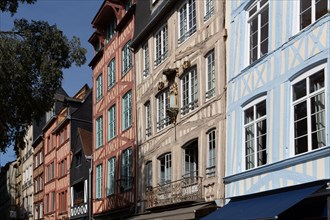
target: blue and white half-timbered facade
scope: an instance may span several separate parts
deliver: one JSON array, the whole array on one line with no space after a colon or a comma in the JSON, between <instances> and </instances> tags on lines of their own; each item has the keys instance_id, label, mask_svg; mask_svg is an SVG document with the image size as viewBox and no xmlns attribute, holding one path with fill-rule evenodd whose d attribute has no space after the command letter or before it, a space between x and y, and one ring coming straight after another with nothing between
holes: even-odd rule
<instances>
[{"instance_id":1,"label":"blue and white half-timbered facade","mask_svg":"<svg viewBox=\"0 0 330 220\"><path fill-rule=\"evenodd\" d=\"M330 27L329 0L311 0L277 1L266 0L240 1L226 1L228 38L227 45L227 81L228 85L226 167L226 171L224 180L226 188L225 192L229 202L223 209L221 216L231 216L231 219L239 219L240 208L234 212L230 212L230 207L237 206L239 200L263 197L260 201L253 200L245 208L246 212L241 214L242 219L268 218L297 219L308 217L319 217L329 216L330 202L329 192L326 188L330 178L330 52ZM291 191L301 187L305 194L281 209L267 215L262 215L263 210L256 207L259 203L268 204L267 210L271 209L272 203L267 203L264 193L282 195L283 191ZM310 201L315 190L320 196ZM298 214L293 214L294 210L300 210ZM280 204L284 201L279 199L276 204ZM320 187L311 189L315 185ZM229 213L236 213L232 217ZM285 196L286 201L290 199ZM312 215L310 209L314 210Z\"/></svg>"}]
</instances>

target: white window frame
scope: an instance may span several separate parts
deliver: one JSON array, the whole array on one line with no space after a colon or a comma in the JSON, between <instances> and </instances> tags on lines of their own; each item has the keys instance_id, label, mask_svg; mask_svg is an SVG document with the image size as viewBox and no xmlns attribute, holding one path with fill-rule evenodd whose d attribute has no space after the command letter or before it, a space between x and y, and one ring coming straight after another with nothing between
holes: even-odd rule
<instances>
[{"instance_id":1,"label":"white window frame","mask_svg":"<svg viewBox=\"0 0 330 220\"><path fill-rule=\"evenodd\" d=\"M116 162L116 157L113 157L108 160L108 171L107 188L107 196L115 194L115 180Z\"/></svg>"},{"instance_id":2,"label":"white window frame","mask_svg":"<svg viewBox=\"0 0 330 220\"><path fill-rule=\"evenodd\" d=\"M214 49L207 54L205 58L206 72L206 93L205 95L207 100L213 98L215 95L216 80L215 71L215 54Z\"/></svg>"},{"instance_id":3,"label":"white window frame","mask_svg":"<svg viewBox=\"0 0 330 220\"><path fill-rule=\"evenodd\" d=\"M100 73L96 79L96 101L98 101L102 99L103 95L103 84L102 75L104 74Z\"/></svg>"},{"instance_id":4,"label":"white window frame","mask_svg":"<svg viewBox=\"0 0 330 220\"><path fill-rule=\"evenodd\" d=\"M151 103L152 102L148 101L144 104L145 110L145 125L146 137L150 137L152 134L152 123L151 114L152 116L151 107Z\"/></svg>"},{"instance_id":5,"label":"white window frame","mask_svg":"<svg viewBox=\"0 0 330 220\"><path fill-rule=\"evenodd\" d=\"M148 77L150 73L150 69L149 54L149 49L148 42L144 44L142 48L143 58L143 76L144 78Z\"/></svg>"},{"instance_id":6,"label":"white window frame","mask_svg":"<svg viewBox=\"0 0 330 220\"><path fill-rule=\"evenodd\" d=\"M215 5L214 7L215 1L216 0L204 0L204 22L208 20L214 15L214 11Z\"/></svg>"},{"instance_id":7,"label":"white window frame","mask_svg":"<svg viewBox=\"0 0 330 220\"><path fill-rule=\"evenodd\" d=\"M242 109L242 124L243 144L242 142L243 152L244 152L242 156L243 158L243 163L244 170L249 170L254 169L267 164L268 162L268 132L268 120L267 116L268 110L267 96L266 95L258 98L254 100L247 105ZM257 132L256 133L257 127L257 123L262 121L265 120L266 122L266 134L265 132L266 138L266 145L264 151L266 151L266 161L264 164L258 165L258 151L255 150L257 147L257 136L256 138ZM253 137L254 151L253 155L254 161L254 166L250 168L248 168L246 164L247 160L246 143L246 133L245 128L252 124L254 125L254 135ZM265 100L266 114L258 118L256 118L256 106ZM245 125L245 111L249 109L249 108L253 107L253 120Z\"/></svg>"},{"instance_id":8,"label":"white window frame","mask_svg":"<svg viewBox=\"0 0 330 220\"><path fill-rule=\"evenodd\" d=\"M216 154L217 147L216 149L217 144L216 133L216 129L214 128L207 132L207 162L206 173L206 177L210 177L215 176L216 168L216 158L217 152Z\"/></svg>"},{"instance_id":9,"label":"white window frame","mask_svg":"<svg viewBox=\"0 0 330 220\"><path fill-rule=\"evenodd\" d=\"M172 158L171 153L167 153L158 158L159 166L159 178L158 183L161 185L166 184L170 182L171 182L172 178ZM162 174L161 170L163 165L164 167L164 178L162 178ZM164 160L164 163L161 162Z\"/></svg>"},{"instance_id":10,"label":"white window frame","mask_svg":"<svg viewBox=\"0 0 330 220\"><path fill-rule=\"evenodd\" d=\"M96 132L95 137L96 149L97 149L102 146L103 146L103 117L102 115L100 116L96 119L96 124L95 122L96 128Z\"/></svg>"},{"instance_id":11,"label":"white window frame","mask_svg":"<svg viewBox=\"0 0 330 220\"><path fill-rule=\"evenodd\" d=\"M133 175L132 171L132 158L132 148L127 148L127 149L123 151L122 156L121 165L122 163L121 170L121 187L123 187L123 190L126 191L132 189L132 179Z\"/></svg>"},{"instance_id":12,"label":"white window frame","mask_svg":"<svg viewBox=\"0 0 330 220\"><path fill-rule=\"evenodd\" d=\"M159 131L168 126L170 120L166 113L166 109L170 107L169 94L168 88L167 90L162 91L161 93L157 95L157 130Z\"/></svg>"},{"instance_id":13,"label":"white window frame","mask_svg":"<svg viewBox=\"0 0 330 220\"><path fill-rule=\"evenodd\" d=\"M265 55L269 52L269 39L270 33L269 27L270 29L269 23L270 19L269 18L269 0L265 0L267 1L264 5L260 6L260 2L265 1L263 0L257 0L251 5L247 11L248 19L248 37L247 44L249 49L248 52L249 64L252 64ZM252 59L252 57L251 52L253 48L251 48L251 22L256 19L257 19L258 23L257 32L257 43L255 47L257 51L257 55L255 60ZM262 27L261 26L261 17L262 13L266 10L268 10L268 15L267 24L268 34L266 38L261 42ZM267 41L267 51L262 54L261 53L261 46L263 42L264 42ZM251 15L249 15L250 13L256 6L256 11Z\"/></svg>"},{"instance_id":14,"label":"white window frame","mask_svg":"<svg viewBox=\"0 0 330 220\"><path fill-rule=\"evenodd\" d=\"M111 106L108 110L108 141L112 140L116 135L116 106L115 104Z\"/></svg>"},{"instance_id":15,"label":"white window frame","mask_svg":"<svg viewBox=\"0 0 330 220\"><path fill-rule=\"evenodd\" d=\"M131 41L128 41L124 46L122 50L122 76L126 75L127 72L131 69L132 65L132 54L130 48Z\"/></svg>"},{"instance_id":16,"label":"white window frame","mask_svg":"<svg viewBox=\"0 0 330 220\"><path fill-rule=\"evenodd\" d=\"M122 98L122 132L130 127L131 127L132 123L132 93L130 89Z\"/></svg>"},{"instance_id":17,"label":"white window frame","mask_svg":"<svg viewBox=\"0 0 330 220\"><path fill-rule=\"evenodd\" d=\"M292 156L295 156L311 152L316 150L320 148L312 149L312 142L311 137L312 133L311 122L311 98L319 94L324 93L324 97L325 107L324 114L325 120L324 118L325 129L324 127L325 133L325 142L328 142L327 136L327 132L329 129L327 125L327 116L330 109L327 109L328 103L327 105L328 97L327 98L328 90L327 86L328 74L328 69L326 64L322 64L307 71L296 78L291 82L291 94L290 98L291 102L291 118L290 122L291 128L290 128L292 152L291 153ZM301 103L307 99L307 127L308 151L296 154L295 149L295 136L294 121L295 123L294 114L294 105ZM317 73L322 70L324 70L324 87L310 94L308 83L309 85L309 77ZM293 87L296 83L300 82L306 78L306 86L307 88L305 96L298 99L294 101L293 98ZM326 145L329 143L325 143L325 147Z\"/></svg>"},{"instance_id":18,"label":"white window frame","mask_svg":"<svg viewBox=\"0 0 330 220\"><path fill-rule=\"evenodd\" d=\"M165 61L168 56L168 29L167 24L165 24L155 33L154 38L154 66L156 67Z\"/></svg>"},{"instance_id":19,"label":"white window frame","mask_svg":"<svg viewBox=\"0 0 330 220\"><path fill-rule=\"evenodd\" d=\"M182 75L181 80L181 108L181 115L183 115L187 114L197 108L198 108L198 95L199 97L198 88L198 78L197 69L198 68L194 67Z\"/></svg>"},{"instance_id":20,"label":"white window frame","mask_svg":"<svg viewBox=\"0 0 330 220\"><path fill-rule=\"evenodd\" d=\"M152 161L148 161L145 166L145 170L146 180L145 179L146 188L151 187L152 187Z\"/></svg>"},{"instance_id":21,"label":"white window frame","mask_svg":"<svg viewBox=\"0 0 330 220\"><path fill-rule=\"evenodd\" d=\"M96 166L96 181L95 188L96 186L95 190L96 194L95 192L96 199L101 199L102 197L102 163Z\"/></svg>"},{"instance_id":22,"label":"white window frame","mask_svg":"<svg viewBox=\"0 0 330 220\"><path fill-rule=\"evenodd\" d=\"M116 61L114 57L109 63L108 66L107 71L108 69L108 90L114 86L116 82Z\"/></svg>"},{"instance_id":23,"label":"white window frame","mask_svg":"<svg viewBox=\"0 0 330 220\"><path fill-rule=\"evenodd\" d=\"M180 44L187 40L190 36L196 32L196 19L196 4L195 0L188 0L179 8L178 13L178 35L179 33L178 39L178 43Z\"/></svg>"}]
</instances>

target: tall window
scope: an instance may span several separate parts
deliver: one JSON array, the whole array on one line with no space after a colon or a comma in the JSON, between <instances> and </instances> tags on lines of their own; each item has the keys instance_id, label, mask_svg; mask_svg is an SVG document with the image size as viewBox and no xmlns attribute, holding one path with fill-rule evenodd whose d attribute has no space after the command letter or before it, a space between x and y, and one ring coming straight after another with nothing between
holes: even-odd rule
<instances>
[{"instance_id":1,"label":"tall window","mask_svg":"<svg viewBox=\"0 0 330 220\"><path fill-rule=\"evenodd\" d=\"M204 21L207 21L214 13L214 0L204 0Z\"/></svg>"},{"instance_id":2,"label":"tall window","mask_svg":"<svg viewBox=\"0 0 330 220\"><path fill-rule=\"evenodd\" d=\"M114 86L114 85L116 81L116 69L115 64L116 66L115 58L113 58L108 65L108 89L109 89Z\"/></svg>"},{"instance_id":3,"label":"tall window","mask_svg":"<svg viewBox=\"0 0 330 220\"><path fill-rule=\"evenodd\" d=\"M130 42L131 41L127 42L122 50L122 75L124 75L128 72L132 65L132 60L130 48Z\"/></svg>"},{"instance_id":4,"label":"tall window","mask_svg":"<svg viewBox=\"0 0 330 220\"><path fill-rule=\"evenodd\" d=\"M146 121L145 119L146 129L146 135L147 137L151 136L152 132L151 116L151 108L150 101L149 101L145 103L145 113Z\"/></svg>"},{"instance_id":5,"label":"tall window","mask_svg":"<svg viewBox=\"0 0 330 220\"><path fill-rule=\"evenodd\" d=\"M195 182L196 178L194 178L198 176L198 141L196 140L194 141L188 145L184 146L183 150L184 150L184 173L183 177L185 181L185 182L190 184Z\"/></svg>"},{"instance_id":6,"label":"tall window","mask_svg":"<svg viewBox=\"0 0 330 220\"><path fill-rule=\"evenodd\" d=\"M182 115L183 115L198 107L198 87L197 72L196 68L194 68L184 74L181 80L182 96L182 106L181 111Z\"/></svg>"},{"instance_id":7,"label":"tall window","mask_svg":"<svg viewBox=\"0 0 330 220\"><path fill-rule=\"evenodd\" d=\"M250 46L249 50L250 54L250 64L252 63L263 56L268 52L268 45L269 17L268 0L258 0L251 6L249 12L248 10L249 18L249 22L250 34L249 38L250 42Z\"/></svg>"},{"instance_id":8,"label":"tall window","mask_svg":"<svg viewBox=\"0 0 330 220\"><path fill-rule=\"evenodd\" d=\"M294 139L295 155L317 149L326 145L326 107L325 102L326 98L325 87L325 72L324 66L321 66L309 71L305 74L299 77L292 84L294 124Z\"/></svg>"},{"instance_id":9,"label":"tall window","mask_svg":"<svg viewBox=\"0 0 330 220\"><path fill-rule=\"evenodd\" d=\"M96 119L96 148L98 148L102 146L103 144L103 117L101 116Z\"/></svg>"},{"instance_id":10,"label":"tall window","mask_svg":"<svg viewBox=\"0 0 330 220\"><path fill-rule=\"evenodd\" d=\"M122 101L122 129L123 131L130 127L132 122L132 114L131 91L129 91L123 96Z\"/></svg>"},{"instance_id":11,"label":"tall window","mask_svg":"<svg viewBox=\"0 0 330 220\"><path fill-rule=\"evenodd\" d=\"M52 180L55 176L55 166L53 161L52 163L47 166L47 178L48 176L47 180L49 181Z\"/></svg>"},{"instance_id":12,"label":"tall window","mask_svg":"<svg viewBox=\"0 0 330 220\"><path fill-rule=\"evenodd\" d=\"M127 148L122 154L122 163L121 182L121 190L125 191L131 189L132 185L132 150L131 148Z\"/></svg>"},{"instance_id":13,"label":"tall window","mask_svg":"<svg viewBox=\"0 0 330 220\"><path fill-rule=\"evenodd\" d=\"M313 23L324 15L327 14L328 8L327 4L327 0L300 0L300 11L299 15L300 19L300 30L308 26Z\"/></svg>"},{"instance_id":14,"label":"tall window","mask_svg":"<svg viewBox=\"0 0 330 220\"><path fill-rule=\"evenodd\" d=\"M171 182L172 174L171 176L172 170L171 157L171 153L167 153L159 158L160 169L160 173L159 178L160 176L159 182L161 185L164 184Z\"/></svg>"},{"instance_id":15,"label":"tall window","mask_svg":"<svg viewBox=\"0 0 330 220\"><path fill-rule=\"evenodd\" d=\"M66 173L66 158L64 159L58 164L58 168L59 176L60 177L64 176Z\"/></svg>"},{"instance_id":16,"label":"tall window","mask_svg":"<svg viewBox=\"0 0 330 220\"><path fill-rule=\"evenodd\" d=\"M152 162L150 161L146 163L146 168L145 166L146 172L145 170L146 178L146 187L149 188L147 187L152 187Z\"/></svg>"},{"instance_id":17,"label":"tall window","mask_svg":"<svg viewBox=\"0 0 330 220\"><path fill-rule=\"evenodd\" d=\"M115 34L116 24L117 22L115 17L111 19L110 22L107 27L106 32L106 43L109 43L111 39L112 39Z\"/></svg>"},{"instance_id":18,"label":"tall window","mask_svg":"<svg viewBox=\"0 0 330 220\"><path fill-rule=\"evenodd\" d=\"M115 192L115 179L116 159L117 158L113 157L108 160L108 169L107 190L107 195L113 195Z\"/></svg>"},{"instance_id":19,"label":"tall window","mask_svg":"<svg viewBox=\"0 0 330 220\"><path fill-rule=\"evenodd\" d=\"M98 199L102 198L102 164L100 164L96 166L96 186L95 184L96 188L96 199Z\"/></svg>"},{"instance_id":20,"label":"tall window","mask_svg":"<svg viewBox=\"0 0 330 220\"><path fill-rule=\"evenodd\" d=\"M168 90L164 91L157 96L157 105L158 109L157 114L157 129L159 130L165 127L169 124L169 118L166 113L166 109L170 107L169 97Z\"/></svg>"},{"instance_id":21,"label":"tall window","mask_svg":"<svg viewBox=\"0 0 330 220\"><path fill-rule=\"evenodd\" d=\"M60 213L66 212L67 208L67 191L64 191L58 194L59 198L59 201Z\"/></svg>"},{"instance_id":22,"label":"tall window","mask_svg":"<svg viewBox=\"0 0 330 220\"><path fill-rule=\"evenodd\" d=\"M116 105L113 105L108 111L108 141L114 138L116 134Z\"/></svg>"},{"instance_id":23,"label":"tall window","mask_svg":"<svg viewBox=\"0 0 330 220\"><path fill-rule=\"evenodd\" d=\"M98 101L102 98L103 94L103 88L102 77L102 73L97 77L96 82L96 101Z\"/></svg>"},{"instance_id":24,"label":"tall window","mask_svg":"<svg viewBox=\"0 0 330 220\"><path fill-rule=\"evenodd\" d=\"M143 47L143 76L146 77L149 75L149 50L148 43L146 43Z\"/></svg>"},{"instance_id":25,"label":"tall window","mask_svg":"<svg viewBox=\"0 0 330 220\"><path fill-rule=\"evenodd\" d=\"M215 128L207 133L207 143L208 147L207 158L207 162L206 175L207 177L214 176L215 176L216 160L216 134Z\"/></svg>"},{"instance_id":26,"label":"tall window","mask_svg":"<svg viewBox=\"0 0 330 220\"><path fill-rule=\"evenodd\" d=\"M179 18L179 37L178 42L181 43L184 41L194 33L196 32L196 11L195 0L187 0L185 4L179 9L179 14L178 12Z\"/></svg>"},{"instance_id":27,"label":"tall window","mask_svg":"<svg viewBox=\"0 0 330 220\"><path fill-rule=\"evenodd\" d=\"M155 35L154 37L155 41L155 58L154 65L157 66L165 60L168 56L168 31L167 24L161 28Z\"/></svg>"},{"instance_id":28,"label":"tall window","mask_svg":"<svg viewBox=\"0 0 330 220\"><path fill-rule=\"evenodd\" d=\"M206 57L206 80L207 78L206 87L206 98L208 99L214 96L215 92L215 58L214 51L211 51Z\"/></svg>"},{"instance_id":29,"label":"tall window","mask_svg":"<svg viewBox=\"0 0 330 220\"><path fill-rule=\"evenodd\" d=\"M264 97L255 101L249 106L244 110L244 120L245 142L245 166L246 170L257 167L263 165L267 163L266 145L267 137L266 110L266 101Z\"/></svg>"}]
</instances>

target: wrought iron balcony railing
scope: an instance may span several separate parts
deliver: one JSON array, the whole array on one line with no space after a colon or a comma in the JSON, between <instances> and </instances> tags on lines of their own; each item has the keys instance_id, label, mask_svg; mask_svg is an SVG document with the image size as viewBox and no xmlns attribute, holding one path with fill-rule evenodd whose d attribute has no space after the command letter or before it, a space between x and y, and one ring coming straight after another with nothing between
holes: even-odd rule
<instances>
[{"instance_id":1,"label":"wrought iron balcony railing","mask_svg":"<svg viewBox=\"0 0 330 220\"><path fill-rule=\"evenodd\" d=\"M190 177L185 178L156 187L150 188L146 191L147 208L152 208L154 207L167 205L177 203L188 201L200 201L203 199L202 194L202 177L195 176L195 177L190 176Z\"/></svg>"}]
</instances>

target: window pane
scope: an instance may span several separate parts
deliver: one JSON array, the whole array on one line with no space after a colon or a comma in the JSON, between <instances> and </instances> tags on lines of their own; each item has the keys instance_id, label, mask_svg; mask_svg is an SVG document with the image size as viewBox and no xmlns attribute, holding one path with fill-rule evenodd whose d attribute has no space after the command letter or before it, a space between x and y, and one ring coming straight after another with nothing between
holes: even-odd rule
<instances>
[{"instance_id":1,"label":"window pane","mask_svg":"<svg viewBox=\"0 0 330 220\"><path fill-rule=\"evenodd\" d=\"M320 89L324 87L324 70L322 70L318 72L310 77L310 93L311 93Z\"/></svg>"},{"instance_id":2,"label":"window pane","mask_svg":"<svg viewBox=\"0 0 330 220\"><path fill-rule=\"evenodd\" d=\"M316 4L315 6L316 10L315 12L316 16L316 20L318 19L327 13L327 0L316 0Z\"/></svg>"},{"instance_id":3,"label":"window pane","mask_svg":"<svg viewBox=\"0 0 330 220\"><path fill-rule=\"evenodd\" d=\"M303 80L293 85L293 101L300 99L300 98L305 96L306 94L306 79Z\"/></svg>"},{"instance_id":4,"label":"window pane","mask_svg":"<svg viewBox=\"0 0 330 220\"><path fill-rule=\"evenodd\" d=\"M301 137L297 139L295 139L295 154L301 154L299 153L307 152L308 149L308 145L307 136L302 136L304 137Z\"/></svg>"},{"instance_id":5,"label":"window pane","mask_svg":"<svg viewBox=\"0 0 330 220\"><path fill-rule=\"evenodd\" d=\"M303 135L306 135L307 133L307 118L303 119L299 121L295 122L295 137L299 137Z\"/></svg>"},{"instance_id":6,"label":"window pane","mask_svg":"<svg viewBox=\"0 0 330 220\"><path fill-rule=\"evenodd\" d=\"M250 108L244 111L245 115L245 121L244 119L246 125L248 123L252 121L253 121L254 118L253 113L253 107L250 107Z\"/></svg>"},{"instance_id":7,"label":"window pane","mask_svg":"<svg viewBox=\"0 0 330 220\"><path fill-rule=\"evenodd\" d=\"M259 152L258 153L258 166L263 165L267 163L267 159L266 150L264 150Z\"/></svg>"},{"instance_id":8,"label":"window pane","mask_svg":"<svg viewBox=\"0 0 330 220\"><path fill-rule=\"evenodd\" d=\"M298 104L294 106L294 120L296 121L307 116L307 102L305 101L303 102Z\"/></svg>"},{"instance_id":9,"label":"window pane","mask_svg":"<svg viewBox=\"0 0 330 220\"><path fill-rule=\"evenodd\" d=\"M256 117L259 118L265 115L266 115L266 102L265 100L261 102L256 105L256 110L257 112Z\"/></svg>"},{"instance_id":10,"label":"window pane","mask_svg":"<svg viewBox=\"0 0 330 220\"><path fill-rule=\"evenodd\" d=\"M262 135L266 133L266 120L262 120L262 121L257 123L257 136L258 136Z\"/></svg>"},{"instance_id":11,"label":"window pane","mask_svg":"<svg viewBox=\"0 0 330 220\"><path fill-rule=\"evenodd\" d=\"M311 0L301 0L300 3L300 29L302 29L311 24L311 17L312 13L311 8Z\"/></svg>"},{"instance_id":12,"label":"window pane","mask_svg":"<svg viewBox=\"0 0 330 220\"><path fill-rule=\"evenodd\" d=\"M313 132L318 130L322 130L325 129L325 113L323 110L323 112L316 114L311 117L312 131Z\"/></svg>"},{"instance_id":13,"label":"window pane","mask_svg":"<svg viewBox=\"0 0 330 220\"><path fill-rule=\"evenodd\" d=\"M324 129L322 130L321 130L312 134L312 148L313 150L324 146L326 145L326 140L325 129Z\"/></svg>"},{"instance_id":14,"label":"window pane","mask_svg":"<svg viewBox=\"0 0 330 220\"><path fill-rule=\"evenodd\" d=\"M245 135L246 133L245 137L245 140L248 141L254 138L254 125L250 126L245 129Z\"/></svg>"},{"instance_id":15,"label":"window pane","mask_svg":"<svg viewBox=\"0 0 330 220\"><path fill-rule=\"evenodd\" d=\"M311 112L312 114L318 112L319 112L325 109L325 100L324 93L322 93L318 95L311 98Z\"/></svg>"}]
</instances>

